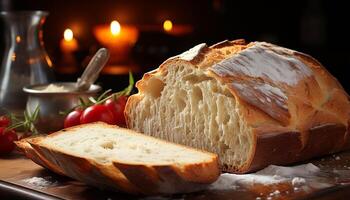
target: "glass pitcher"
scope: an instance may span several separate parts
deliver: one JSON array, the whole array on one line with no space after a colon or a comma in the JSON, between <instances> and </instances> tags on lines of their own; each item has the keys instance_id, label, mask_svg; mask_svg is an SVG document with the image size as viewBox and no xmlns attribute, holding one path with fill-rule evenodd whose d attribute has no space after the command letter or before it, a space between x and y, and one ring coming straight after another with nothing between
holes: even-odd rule
<instances>
[{"instance_id":1,"label":"glass pitcher","mask_svg":"<svg viewBox=\"0 0 350 200\"><path fill-rule=\"evenodd\" d=\"M19 11L17 12L0 12L0 17L3 21L5 26L5 45L4 50L4 54L0 68L0 107L9 111L15 114L22 113L25 108L27 98L25 93L22 90L23 87L28 85L52 82L53 76L52 63L44 48L42 27L49 12L39 11Z\"/></svg>"}]
</instances>

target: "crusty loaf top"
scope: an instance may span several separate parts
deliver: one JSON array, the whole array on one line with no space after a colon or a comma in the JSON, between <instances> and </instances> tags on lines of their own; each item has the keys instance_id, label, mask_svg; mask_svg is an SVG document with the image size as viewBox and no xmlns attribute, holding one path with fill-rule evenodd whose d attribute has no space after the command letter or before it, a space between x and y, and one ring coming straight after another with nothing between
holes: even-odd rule
<instances>
[{"instance_id":1,"label":"crusty loaf top","mask_svg":"<svg viewBox=\"0 0 350 200\"><path fill-rule=\"evenodd\" d=\"M205 44L200 44L185 52L166 61L156 70L150 73L144 77L165 71L171 62L189 62L195 67L202 69L207 75L215 78L228 87L238 103L241 104L242 112L247 123L258 130L258 134L277 131L297 131L302 133L306 133L313 128L328 124L341 124L348 128L350 119L350 106L349 97L337 80L316 60L310 56L293 50L288 49L264 42L253 42L246 44L244 40L236 40L232 41L224 41L209 47ZM303 134L303 144L307 139L307 134Z\"/></svg>"}]
</instances>

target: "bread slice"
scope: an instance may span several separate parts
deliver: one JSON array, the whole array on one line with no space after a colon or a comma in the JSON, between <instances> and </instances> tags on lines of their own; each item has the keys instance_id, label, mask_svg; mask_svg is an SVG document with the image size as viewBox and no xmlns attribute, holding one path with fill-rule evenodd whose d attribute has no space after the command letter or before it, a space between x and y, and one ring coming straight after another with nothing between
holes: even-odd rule
<instances>
[{"instance_id":1,"label":"bread slice","mask_svg":"<svg viewBox=\"0 0 350 200\"><path fill-rule=\"evenodd\" d=\"M64 174L59 167L58 167L54 164L50 162L42 156L36 151L32 147L29 143L29 141L30 141L37 137L43 137L41 136L34 136L36 137L26 138L22 139L18 141L15 141L15 143L18 148L26 157L30 159L37 164L56 173L60 175L64 175Z\"/></svg>"},{"instance_id":2,"label":"bread slice","mask_svg":"<svg viewBox=\"0 0 350 200\"><path fill-rule=\"evenodd\" d=\"M219 176L218 160L217 155L175 144L140 134L128 129L121 128L103 123L92 123L61 130L46 137L40 137L27 141L39 155L55 165L66 175L73 178L97 187L113 189L135 194L165 194L189 192L201 189L207 184L214 182Z\"/></svg>"},{"instance_id":3,"label":"bread slice","mask_svg":"<svg viewBox=\"0 0 350 200\"><path fill-rule=\"evenodd\" d=\"M342 150L349 147L350 104L348 95L336 79L318 62L312 57L299 52L263 42L252 42L248 44L243 40L221 42L210 47L205 44L200 44L178 56L173 57L167 60L156 69L144 75L142 79L136 85L139 92L128 99L125 112L128 127L137 131L173 142L213 152L219 155L223 171L242 173L257 170L272 164L283 165Z\"/></svg>"}]
</instances>

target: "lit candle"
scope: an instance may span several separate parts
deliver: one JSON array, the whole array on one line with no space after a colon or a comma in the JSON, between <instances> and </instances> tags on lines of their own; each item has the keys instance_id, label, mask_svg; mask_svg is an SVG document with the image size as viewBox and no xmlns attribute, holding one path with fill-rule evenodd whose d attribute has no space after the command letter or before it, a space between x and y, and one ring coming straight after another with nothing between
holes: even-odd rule
<instances>
[{"instance_id":1,"label":"lit candle","mask_svg":"<svg viewBox=\"0 0 350 200\"><path fill-rule=\"evenodd\" d=\"M97 40L103 45L109 48L114 49L124 49L132 46L137 41L138 35L138 31L136 27L129 25L122 25L117 21L115 20L111 22L109 26L107 25L99 25L94 28L94 34Z\"/></svg>"},{"instance_id":2,"label":"lit candle","mask_svg":"<svg viewBox=\"0 0 350 200\"><path fill-rule=\"evenodd\" d=\"M136 42L138 38L138 30L135 26L122 24L122 26L118 21L114 20L109 24L99 25L93 28L93 32L98 42L103 46L109 49L111 54L110 58L110 62L114 62L115 63L127 60L129 56L129 52Z\"/></svg>"},{"instance_id":3,"label":"lit candle","mask_svg":"<svg viewBox=\"0 0 350 200\"><path fill-rule=\"evenodd\" d=\"M172 22L169 20L165 20L163 23L163 29L167 32L171 31L173 27L173 26Z\"/></svg>"},{"instance_id":4,"label":"lit candle","mask_svg":"<svg viewBox=\"0 0 350 200\"><path fill-rule=\"evenodd\" d=\"M113 36L116 36L120 34L121 28L120 23L117 21L115 20L111 22L110 27L111 32Z\"/></svg>"},{"instance_id":5,"label":"lit candle","mask_svg":"<svg viewBox=\"0 0 350 200\"><path fill-rule=\"evenodd\" d=\"M179 36L181 35L185 35L190 33L193 32L193 27L189 25L185 25L173 24L174 23L170 20L168 19L163 22L163 30L167 33L171 35Z\"/></svg>"},{"instance_id":6,"label":"lit candle","mask_svg":"<svg viewBox=\"0 0 350 200\"><path fill-rule=\"evenodd\" d=\"M78 48L78 43L76 39L74 37L73 31L70 29L66 29L64 32L64 36L60 43L60 47L63 52L70 53L77 50Z\"/></svg>"}]
</instances>

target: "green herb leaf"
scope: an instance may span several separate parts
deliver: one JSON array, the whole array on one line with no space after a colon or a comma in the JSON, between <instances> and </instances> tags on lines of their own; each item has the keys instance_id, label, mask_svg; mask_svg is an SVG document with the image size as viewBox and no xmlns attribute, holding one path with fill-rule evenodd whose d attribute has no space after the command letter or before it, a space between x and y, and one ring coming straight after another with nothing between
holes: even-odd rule
<instances>
[{"instance_id":1,"label":"green herb leaf","mask_svg":"<svg viewBox=\"0 0 350 200\"><path fill-rule=\"evenodd\" d=\"M109 89L107 90L100 95L97 99L97 103L98 102L105 98L107 95L109 93L113 90Z\"/></svg>"},{"instance_id":2,"label":"green herb leaf","mask_svg":"<svg viewBox=\"0 0 350 200\"><path fill-rule=\"evenodd\" d=\"M24 132L30 132L33 134L37 134L38 132L34 125L38 118L39 117L40 109L39 105L37 105L37 106L32 114L30 114L28 110L25 110L23 114L24 115L24 119L23 121L16 119L18 118L14 118L15 120L15 124L14 122L11 126L7 127L7 130L14 129L19 129Z\"/></svg>"}]
</instances>

